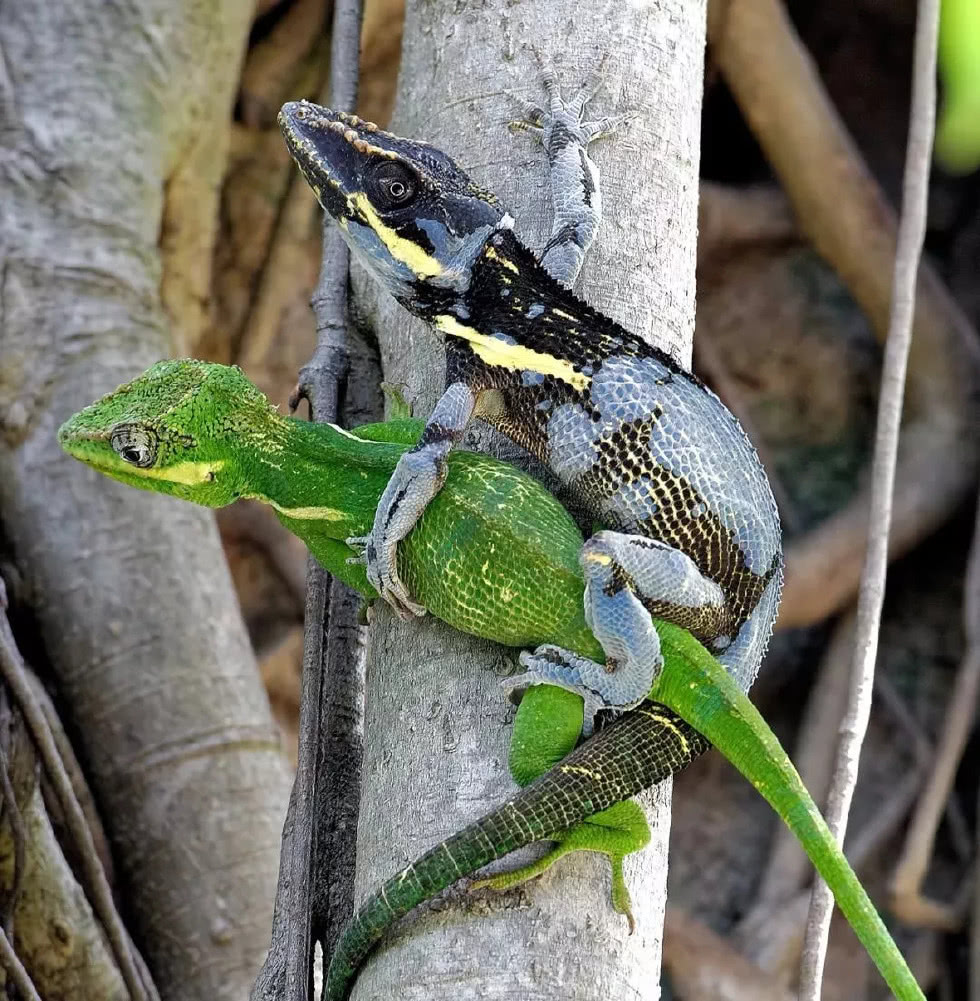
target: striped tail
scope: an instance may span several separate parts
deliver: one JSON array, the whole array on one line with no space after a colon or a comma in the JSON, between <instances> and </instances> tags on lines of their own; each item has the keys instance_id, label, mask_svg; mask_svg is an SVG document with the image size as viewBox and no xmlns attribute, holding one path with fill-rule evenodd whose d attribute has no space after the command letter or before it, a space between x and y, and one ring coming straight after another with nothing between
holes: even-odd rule
<instances>
[{"instance_id":1,"label":"striped tail","mask_svg":"<svg viewBox=\"0 0 980 1001\"><path fill-rule=\"evenodd\" d=\"M710 746L707 740L669 709L657 703L646 702L594 736L564 760L503 804L430 850L386 882L368 898L342 932L330 964L324 996L327 1001L345 1001L363 961L394 922L459 879L516 849L559 833L679 771Z\"/></svg>"}]
</instances>

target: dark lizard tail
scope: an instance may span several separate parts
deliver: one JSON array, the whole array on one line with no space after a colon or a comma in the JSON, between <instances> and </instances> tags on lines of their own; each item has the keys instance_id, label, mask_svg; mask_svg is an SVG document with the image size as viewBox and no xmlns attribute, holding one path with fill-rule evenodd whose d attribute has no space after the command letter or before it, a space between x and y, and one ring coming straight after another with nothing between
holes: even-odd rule
<instances>
[{"instance_id":1,"label":"dark lizard tail","mask_svg":"<svg viewBox=\"0 0 980 1001\"><path fill-rule=\"evenodd\" d=\"M331 960L324 995L325 1001L346 1001L358 970L369 953L395 921L460 878L521 847L569 829L594 814L628 798L682 769L710 746L707 740L668 708L656 703L646 702L594 736L564 760L500 806L430 850L386 882L368 898L342 932Z\"/></svg>"}]
</instances>

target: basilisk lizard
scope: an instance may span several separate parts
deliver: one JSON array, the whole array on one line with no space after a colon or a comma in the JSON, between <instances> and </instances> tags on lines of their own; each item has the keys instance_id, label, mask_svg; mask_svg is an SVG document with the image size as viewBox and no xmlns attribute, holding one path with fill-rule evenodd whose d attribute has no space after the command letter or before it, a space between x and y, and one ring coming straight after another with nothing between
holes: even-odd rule
<instances>
[{"instance_id":1,"label":"basilisk lizard","mask_svg":"<svg viewBox=\"0 0 980 1001\"><path fill-rule=\"evenodd\" d=\"M325 998L345 999L359 966L393 921L455 880L536 839L559 840L558 848L534 865L486 881L497 888L536 874L570 850L596 850L609 856L614 868L614 903L629 911L621 859L650 838L643 813L628 797L680 769L712 743L740 769L796 834L894 993L903 1001L923 1001L923 995L776 738L728 672L687 631L658 619L656 626L664 662L645 701L575 749L583 721L583 699L550 684L529 688L517 712L511 755L511 769L524 790L414 862L368 898L343 934L330 964ZM164 361L73 417L58 432L67 452L121 482L216 508L246 496L268 503L325 567L369 598L376 595L363 565L349 563L353 551L344 540L367 532L393 469L424 432L422 422L402 419L349 431L282 417L237 369L202 362ZM586 623L584 595L595 574L594 562L580 558L582 535L562 506L535 480L494 458L459 450L448 457L446 483L398 549L398 567L403 580L432 613L462 630L517 647L553 644L586 657L601 657L601 647Z\"/></svg>"},{"instance_id":2,"label":"basilisk lizard","mask_svg":"<svg viewBox=\"0 0 980 1001\"><path fill-rule=\"evenodd\" d=\"M604 652L593 659L552 644L521 656L529 672L513 680L517 686L546 682L566 687L585 699L587 732L597 708L634 706L648 693L662 661L652 615L686 628L718 657L745 691L758 671L772 628L783 580L779 518L767 478L747 437L721 401L668 356L586 305L569 290L602 216L597 171L586 150L591 141L610 132L613 121L584 122L581 115L594 86L588 85L566 104L551 73L545 72L550 108L525 107L526 126L540 134L550 161L555 213L553 233L539 259L517 240L512 217L439 149L379 130L374 124L302 101L285 105L278 117L288 148L330 218L338 225L353 253L396 299L446 337L446 386L417 445L402 457L380 501L371 533L349 542L363 546L369 581L403 618L426 611L397 572L396 549L445 481L447 456L473 416L480 417L543 460L584 509L608 529L586 542L582 557L590 566L586 617Z\"/></svg>"}]
</instances>

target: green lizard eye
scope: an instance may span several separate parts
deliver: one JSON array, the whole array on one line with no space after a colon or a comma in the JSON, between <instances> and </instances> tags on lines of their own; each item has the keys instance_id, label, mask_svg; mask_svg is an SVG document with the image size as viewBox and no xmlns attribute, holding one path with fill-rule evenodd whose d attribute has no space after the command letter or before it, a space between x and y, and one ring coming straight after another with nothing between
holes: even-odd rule
<instances>
[{"instance_id":1,"label":"green lizard eye","mask_svg":"<svg viewBox=\"0 0 980 1001\"><path fill-rule=\"evenodd\" d=\"M132 424L121 424L114 428L111 435L111 444L113 449L127 462L140 468L147 468L153 465L156 457L158 442L156 433L152 429Z\"/></svg>"},{"instance_id":2,"label":"green lizard eye","mask_svg":"<svg viewBox=\"0 0 980 1001\"><path fill-rule=\"evenodd\" d=\"M417 180L409 169L400 163L393 161L385 161L376 168L370 180L371 193L380 208L392 208L404 206L414 198L417 187Z\"/></svg>"}]
</instances>

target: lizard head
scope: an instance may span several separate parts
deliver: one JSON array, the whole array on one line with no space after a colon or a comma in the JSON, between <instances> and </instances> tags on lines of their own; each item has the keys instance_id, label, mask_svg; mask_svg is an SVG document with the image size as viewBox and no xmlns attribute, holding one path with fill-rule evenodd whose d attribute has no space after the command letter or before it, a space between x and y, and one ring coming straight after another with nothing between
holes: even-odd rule
<instances>
[{"instance_id":1,"label":"lizard head","mask_svg":"<svg viewBox=\"0 0 980 1001\"><path fill-rule=\"evenodd\" d=\"M432 300L466 291L473 263L493 231L514 225L492 194L480 189L448 155L427 144L400 138L356 117L302 101L284 104L278 118L288 149L325 210L339 227L354 254L398 300L418 313Z\"/></svg>"},{"instance_id":2,"label":"lizard head","mask_svg":"<svg viewBox=\"0 0 980 1001\"><path fill-rule=\"evenodd\" d=\"M160 361L138 377L72 416L58 431L59 444L71 455L118 481L216 508L229 503L245 492L250 464L258 456L280 449L285 420L270 406L265 396L236 368L190 360Z\"/></svg>"}]
</instances>

